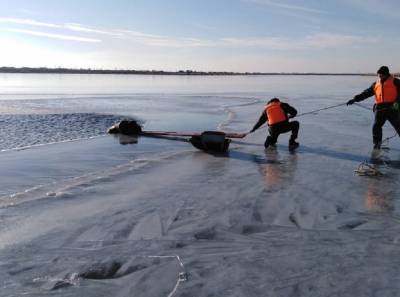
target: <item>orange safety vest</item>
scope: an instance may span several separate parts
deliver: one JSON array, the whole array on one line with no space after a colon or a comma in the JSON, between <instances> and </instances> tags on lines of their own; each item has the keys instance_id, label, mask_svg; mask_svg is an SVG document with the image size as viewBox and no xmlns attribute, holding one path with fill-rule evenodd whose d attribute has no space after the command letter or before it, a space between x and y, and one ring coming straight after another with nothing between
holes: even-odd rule
<instances>
[{"instance_id":1,"label":"orange safety vest","mask_svg":"<svg viewBox=\"0 0 400 297\"><path fill-rule=\"evenodd\" d=\"M268 119L268 125L272 125L277 123L286 121L287 119L286 113L284 111L281 107L281 103L279 102L272 102L268 104L267 104L265 108L265 111L267 115Z\"/></svg>"},{"instance_id":2,"label":"orange safety vest","mask_svg":"<svg viewBox=\"0 0 400 297\"><path fill-rule=\"evenodd\" d=\"M394 76L392 75L382 84L380 79L379 78L375 84L374 90L375 94L375 102L376 104L387 103L392 103L396 101L398 95L397 92L397 88L395 84L394 83Z\"/></svg>"}]
</instances>

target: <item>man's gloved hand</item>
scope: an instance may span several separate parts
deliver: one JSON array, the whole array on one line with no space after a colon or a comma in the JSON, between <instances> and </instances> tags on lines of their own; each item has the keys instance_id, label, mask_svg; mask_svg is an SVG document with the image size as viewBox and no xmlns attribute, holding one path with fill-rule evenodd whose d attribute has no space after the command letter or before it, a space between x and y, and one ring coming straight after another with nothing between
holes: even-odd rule
<instances>
[{"instance_id":1,"label":"man's gloved hand","mask_svg":"<svg viewBox=\"0 0 400 297\"><path fill-rule=\"evenodd\" d=\"M360 93L359 95L355 95L353 98L353 99L350 100L345 104L350 105L351 105L355 103L356 102L361 101L358 99L361 99Z\"/></svg>"}]
</instances>

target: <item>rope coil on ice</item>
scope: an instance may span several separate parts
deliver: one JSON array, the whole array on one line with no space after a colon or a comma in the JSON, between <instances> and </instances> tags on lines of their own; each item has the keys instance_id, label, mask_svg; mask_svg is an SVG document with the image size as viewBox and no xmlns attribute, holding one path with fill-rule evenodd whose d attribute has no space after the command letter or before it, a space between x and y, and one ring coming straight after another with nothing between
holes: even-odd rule
<instances>
[{"instance_id":1,"label":"rope coil on ice","mask_svg":"<svg viewBox=\"0 0 400 297\"><path fill-rule=\"evenodd\" d=\"M360 164L357 169L354 170L355 174L359 175L360 176L383 176L383 173L380 171L374 166L366 161L365 161L361 163Z\"/></svg>"},{"instance_id":2,"label":"rope coil on ice","mask_svg":"<svg viewBox=\"0 0 400 297\"><path fill-rule=\"evenodd\" d=\"M384 174L375 165L371 164L366 161L363 161L363 162L359 164L358 168L354 170L355 174L359 175L360 176L383 176ZM384 150L388 150L389 148L389 140L397 136L398 135L397 131L395 134L389 137L387 137L381 141L381 149ZM369 110L371 109L358 103L355 103L355 105L364 109ZM386 166L389 165L383 160L382 159L382 164Z\"/></svg>"}]
</instances>

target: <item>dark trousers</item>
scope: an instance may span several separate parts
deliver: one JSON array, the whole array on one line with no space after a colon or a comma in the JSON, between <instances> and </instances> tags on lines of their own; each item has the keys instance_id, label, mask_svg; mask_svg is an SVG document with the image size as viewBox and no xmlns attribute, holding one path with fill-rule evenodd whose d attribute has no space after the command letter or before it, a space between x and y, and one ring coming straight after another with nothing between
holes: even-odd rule
<instances>
[{"instance_id":1,"label":"dark trousers","mask_svg":"<svg viewBox=\"0 0 400 297\"><path fill-rule=\"evenodd\" d=\"M389 121L399 135L400 135L400 116L398 112L390 108L385 108L387 109L379 110L379 109L375 111L375 117L372 131L373 133L373 143L376 144L380 144L382 140L382 128L386 121L387 120Z\"/></svg>"},{"instance_id":2,"label":"dark trousers","mask_svg":"<svg viewBox=\"0 0 400 297\"><path fill-rule=\"evenodd\" d=\"M279 123L269 126L268 130L270 135L267 138L264 145L267 147L276 143L278 138L280 134L285 133L291 131L292 135L291 133L290 141L294 141L298 136L299 127L299 123L298 121L294 121L290 122L286 121L285 122Z\"/></svg>"}]
</instances>

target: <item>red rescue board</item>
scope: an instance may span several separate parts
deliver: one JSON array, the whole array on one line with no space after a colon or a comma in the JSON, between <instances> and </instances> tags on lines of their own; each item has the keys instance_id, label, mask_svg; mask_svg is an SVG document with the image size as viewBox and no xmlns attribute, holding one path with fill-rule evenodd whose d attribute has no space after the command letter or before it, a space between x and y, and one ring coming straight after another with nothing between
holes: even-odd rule
<instances>
[{"instance_id":1,"label":"red rescue board","mask_svg":"<svg viewBox=\"0 0 400 297\"><path fill-rule=\"evenodd\" d=\"M157 136L173 136L186 137L201 136L203 132L174 132L154 131L142 131L141 135L147 135L152 136L150 135ZM214 131L217 132L222 133L228 138L243 138L247 135L244 133L227 133L220 131Z\"/></svg>"}]
</instances>

